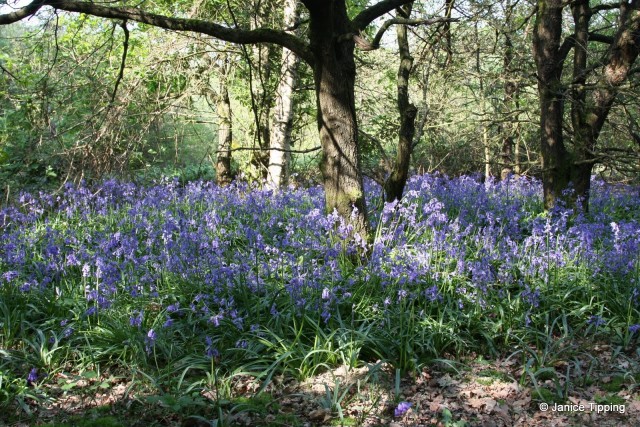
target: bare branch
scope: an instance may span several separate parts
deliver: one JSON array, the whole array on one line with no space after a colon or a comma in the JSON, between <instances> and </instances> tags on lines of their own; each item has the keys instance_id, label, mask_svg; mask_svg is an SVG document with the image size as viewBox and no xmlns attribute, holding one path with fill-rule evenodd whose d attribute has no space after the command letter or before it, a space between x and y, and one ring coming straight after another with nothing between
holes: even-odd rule
<instances>
[{"instance_id":1,"label":"bare branch","mask_svg":"<svg viewBox=\"0 0 640 427\"><path fill-rule=\"evenodd\" d=\"M19 79L12 73L1 64L0 65L0 70L1 70L7 74L15 80L19 82L20 82L20 79Z\"/></svg>"},{"instance_id":2,"label":"bare branch","mask_svg":"<svg viewBox=\"0 0 640 427\"><path fill-rule=\"evenodd\" d=\"M301 150L287 149L272 147L261 148L259 147L240 147L230 149L231 152L240 151L277 151L298 154L304 154L313 152L321 150L322 148L321 146L317 146L309 149ZM221 153L224 151L216 151L216 153Z\"/></svg>"},{"instance_id":3,"label":"bare branch","mask_svg":"<svg viewBox=\"0 0 640 427\"><path fill-rule=\"evenodd\" d=\"M602 11L606 11L610 10L617 9L621 6L619 2L617 3L613 3L607 4L605 3L591 7L591 12L596 13Z\"/></svg>"},{"instance_id":4,"label":"bare branch","mask_svg":"<svg viewBox=\"0 0 640 427\"><path fill-rule=\"evenodd\" d=\"M405 25L409 26L428 25L447 22L456 22L460 19L454 18L437 17L439 18L421 19L411 19L397 18L386 20L376 34L372 42L367 44L366 40L359 36L354 36L357 45L361 50L366 51L374 50L379 48L380 42L386 31L393 25Z\"/></svg>"},{"instance_id":5,"label":"bare branch","mask_svg":"<svg viewBox=\"0 0 640 427\"><path fill-rule=\"evenodd\" d=\"M415 0L383 0L371 6L364 10L355 17L352 22L353 25L356 30L362 31L376 19L402 5L413 2Z\"/></svg>"},{"instance_id":6,"label":"bare branch","mask_svg":"<svg viewBox=\"0 0 640 427\"><path fill-rule=\"evenodd\" d=\"M302 26L303 25L309 23L310 20L308 19L301 19L303 20L298 20L292 25L283 29L287 32L292 32L296 30Z\"/></svg>"},{"instance_id":7,"label":"bare branch","mask_svg":"<svg viewBox=\"0 0 640 427\"><path fill-rule=\"evenodd\" d=\"M589 41L600 42L600 43L609 44L613 44L615 40L613 36L609 36L597 33L589 32Z\"/></svg>"},{"instance_id":8,"label":"bare branch","mask_svg":"<svg viewBox=\"0 0 640 427\"><path fill-rule=\"evenodd\" d=\"M125 19L120 25L124 32L123 51L119 73L117 79L115 83L114 88L111 99L111 103L115 102L118 87L122 80L124 75L124 71L128 52L129 42L129 35L130 37L129 31L127 27L127 22Z\"/></svg>"}]
</instances>

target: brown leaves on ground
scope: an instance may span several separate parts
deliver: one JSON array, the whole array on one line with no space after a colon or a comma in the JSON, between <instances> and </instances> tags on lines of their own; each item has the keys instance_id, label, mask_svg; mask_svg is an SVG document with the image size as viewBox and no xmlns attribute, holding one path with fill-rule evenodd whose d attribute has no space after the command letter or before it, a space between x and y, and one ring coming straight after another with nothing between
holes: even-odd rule
<instances>
[{"instance_id":1,"label":"brown leaves on ground","mask_svg":"<svg viewBox=\"0 0 640 427\"><path fill-rule=\"evenodd\" d=\"M260 387L260 382L248 376L238 376L231 382L232 394L223 408L227 425L242 426L294 425L307 426L355 425L364 427L385 426L477 426L486 427L521 426L640 426L640 395L637 383L640 379L638 351L625 354L608 346L592 346L589 352L554 361L550 366L524 368L530 361L525 358L509 358L486 360L476 356L446 363L441 361L403 378L398 386L400 395L396 396L395 372L390 365L379 363L352 369L343 366L301 382L276 376L265 390L270 396L263 410L239 410L233 405L234 399L241 397L250 398ZM73 389L63 393L51 386L51 396L58 397L48 404L32 404L32 409L42 422L57 420L64 414L80 414L95 406L112 405L111 413L120 419L131 419L130 410L134 401L139 404L145 400L124 381L111 381L108 390L96 386L102 379L80 380ZM146 424L181 426L194 422L186 413L174 413L164 406L153 407L146 401L142 418ZM412 408L401 417L394 417L394 409L399 401L411 402ZM199 396L212 407L217 399L213 390L204 390ZM540 372L535 376L537 387L533 385L531 372ZM97 393L86 393L90 385ZM64 378L58 378L58 385L64 384Z\"/></svg>"}]
</instances>

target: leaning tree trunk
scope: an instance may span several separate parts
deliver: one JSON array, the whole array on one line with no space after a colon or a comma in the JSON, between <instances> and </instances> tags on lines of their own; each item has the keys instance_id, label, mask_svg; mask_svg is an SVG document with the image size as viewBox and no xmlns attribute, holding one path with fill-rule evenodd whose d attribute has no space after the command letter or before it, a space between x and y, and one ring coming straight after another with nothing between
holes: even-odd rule
<instances>
[{"instance_id":1,"label":"leaning tree trunk","mask_svg":"<svg viewBox=\"0 0 640 427\"><path fill-rule=\"evenodd\" d=\"M533 38L533 50L538 76L538 88L540 108L540 140L542 159L543 198L545 210L553 208L562 197L564 191L568 188L570 180L570 160L563 139L563 109L564 92L561 80L563 61L560 45L562 29L562 18L563 0L539 0Z\"/></svg>"},{"instance_id":2,"label":"leaning tree trunk","mask_svg":"<svg viewBox=\"0 0 640 427\"><path fill-rule=\"evenodd\" d=\"M291 137L293 124L293 99L294 89L297 83L296 69L299 61L297 56L287 49L283 47L282 56L282 64L280 81L276 90L276 97L271 129L267 184L273 188L278 188L287 183L290 158ZM285 0L283 24L285 28L294 28L298 17L296 0Z\"/></svg>"},{"instance_id":3,"label":"leaning tree trunk","mask_svg":"<svg viewBox=\"0 0 640 427\"><path fill-rule=\"evenodd\" d=\"M321 168L324 184L327 211L331 212L336 210L341 217L349 219L354 231L364 238L369 238L369 229L360 161L358 138L358 128L355 109L354 92L356 71L354 51L355 43L352 37L340 37L339 35L352 33L344 1L333 1L331 7L318 6L312 10L310 24L310 45L314 58L313 67L317 106L317 119L323 153Z\"/></svg>"},{"instance_id":4,"label":"leaning tree trunk","mask_svg":"<svg viewBox=\"0 0 640 427\"><path fill-rule=\"evenodd\" d=\"M417 108L410 102L409 89L409 79L413 64L413 58L411 57L406 25L398 25L396 29L400 58L400 64L397 75L397 100L400 117L400 124L397 155L392 171L384 186L386 201L391 202L401 199L407 179L413 145L413 140L415 132L415 122L417 114ZM414 3L409 3L403 7L396 9L396 16L409 19Z\"/></svg>"}]
</instances>

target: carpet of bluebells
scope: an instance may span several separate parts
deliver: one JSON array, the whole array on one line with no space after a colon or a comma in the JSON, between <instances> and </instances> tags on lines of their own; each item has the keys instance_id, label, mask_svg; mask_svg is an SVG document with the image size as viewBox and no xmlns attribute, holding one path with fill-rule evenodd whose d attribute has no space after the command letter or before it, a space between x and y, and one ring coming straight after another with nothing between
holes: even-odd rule
<instances>
[{"instance_id":1,"label":"carpet of bluebells","mask_svg":"<svg viewBox=\"0 0 640 427\"><path fill-rule=\"evenodd\" d=\"M0 213L0 406L61 373L100 368L141 374L176 390L201 388L220 378L249 373L266 382L276 373L303 379L332 366L383 360L404 371L418 368L433 359L473 352L489 355L506 355L538 346L542 338L568 332L578 339L604 341L628 347L637 344L640 326L640 199L637 188L609 185L594 179L590 212L559 209L546 213L542 211L540 182L524 178L484 184L473 178L426 175L411 178L402 202L382 205L378 188L369 188L373 244L352 235L350 227L335 214L324 214L321 187L274 192L239 183L223 189L207 182L180 183L168 180L144 187L110 180L92 188L68 185L57 194L23 194Z\"/></svg>"}]
</instances>

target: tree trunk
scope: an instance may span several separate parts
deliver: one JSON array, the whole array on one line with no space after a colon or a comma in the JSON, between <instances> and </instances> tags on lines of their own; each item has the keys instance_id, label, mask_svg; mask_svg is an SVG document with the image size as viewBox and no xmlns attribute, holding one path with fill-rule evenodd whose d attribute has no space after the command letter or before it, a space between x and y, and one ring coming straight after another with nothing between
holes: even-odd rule
<instances>
[{"instance_id":1,"label":"tree trunk","mask_svg":"<svg viewBox=\"0 0 640 427\"><path fill-rule=\"evenodd\" d=\"M570 160L563 141L563 103L564 97L561 79L563 60L560 50L560 44L562 28L562 14L563 4L562 0L539 0L533 37L533 50L538 76L538 88L540 108L540 140L542 159L543 198L545 210L553 208L562 196L564 191L568 188L570 180Z\"/></svg>"},{"instance_id":2,"label":"tree trunk","mask_svg":"<svg viewBox=\"0 0 640 427\"><path fill-rule=\"evenodd\" d=\"M255 136L260 150L252 151L252 164L256 167L258 175L264 179L268 174L270 138L270 110L274 95L270 85L270 81L272 77L272 65L270 57L273 46L265 44L257 44L252 46L252 58L248 61L251 74L251 106L253 111L255 124ZM269 13L270 2L262 1L257 4L254 17L251 21L251 29L257 29L266 26Z\"/></svg>"},{"instance_id":3,"label":"tree trunk","mask_svg":"<svg viewBox=\"0 0 640 427\"><path fill-rule=\"evenodd\" d=\"M278 188L286 184L288 178L290 158L291 136L293 124L293 95L297 80L296 70L299 62L297 56L287 49L283 47L281 75L277 90L271 130L268 172L268 185L274 188ZM298 18L297 0L285 0L284 9L284 18L283 22L285 28L293 28Z\"/></svg>"},{"instance_id":4,"label":"tree trunk","mask_svg":"<svg viewBox=\"0 0 640 427\"><path fill-rule=\"evenodd\" d=\"M321 168L324 184L327 212L336 210L341 217L347 219L353 227L353 232L364 238L369 238L369 229L360 161L358 138L358 128L355 109L354 90L356 72L354 51L355 43L352 37L339 37L353 32L348 17L344 0L332 0L329 5L312 8L310 16L310 48L314 57L313 66L317 105L317 119L323 153Z\"/></svg>"},{"instance_id":5,"label":"tree trunk","mask_svg":"<svg viewBox=\"0 0 640 427\"><path fill-rule=\"evenodd\" d=\"M589 23L591 16L591 10L589 6L589 0L576 0L571 6L574 22L574 34L575 40L573 60L573 79L571 93L571 118L574 134L573 138L574 146L574 164L571 169L571 178L573 194L570 195L571 204L581 203L583 209L587 212L589 199L591 174L594 163L593 151L595 144L588 116L589 112L586 101L587 69L587 51L589 40Z\"/></svg>"},{"instance_id":6,"label":"tree trunk","mask_svg":"<svg viewBox=\"0 0 640 427\"><path fill-rule=\"evenodd\" d=\"M220 73L220 87L217 96L218 132L218 144L216 166L216 176L217 184L223 186L230 184L232 180L231 161L232 131L232 112L225 72Z\"/></svg>"},{"instance_id":7,"label":"tree trunk","mask_svg":"<svg viewBox=\"0 0 640 427\"><path fill-rule=\"evenodd\" d=\"M575 193L574 199L580 202L584 210L588 210L591 174L596 161L596 143L621 86L628 78L632 66L636 60L640 51L640 12L637 4L620 2L619 27L607 56L602 74L595 85L587 85L587 62L590 20L592 13L588 0L579 0L571 4L575 28L574 63L572 97L572 123L574 134L575 154L571 172L571 179ZM587 97L587 86L596 86L590 100Z\"/></svg>"},{"instance_id":8,"label":"tree trunk","mask_svg":"<svg viewBox=\"0 0 640 427\"><path fill-rule=\"evenodd\" d=\"M417 114L417 108L410 102L409 91L409 79L413 64L413 59L410 54L406 25L398 25L396 29L400 58L400 64L397 75L397 100L400 117L400 124L398 144L396 159L390 175L385 184L386 202L401 200L408 175L415 131L415 122ZM396 10L396 15L401 18L409 18L414 4L410 3Z\"/></svg>"},{"instance_id":9,"label":"tree trunk","mask_svg":"<svg viewBox=\"0 0 640 427\"><path fill-rule=\"evenodd\" d=\"M483 133L483 143L484 165L484 182L489 183L492 177L491 172L491 147L489 139L488 130L488 125L484 122L482 127ZM482 112L484 117L486 114L486 108L484 102L483 103Z\"/></svg>"},{"instance_id":10,"label":"tree trunk","mask_svg":"<svg viewBox=\"0 0 640 427\"><path fill-rule=\"evenodd\" d=\"M505 10L505 24L507 27L503 34L505 41L503 61L504 85L504 95L503 104L504 112L507 116L501 125L502 135L502 148L501 152L502 166L500 176L503 181L514 172L515 163L514 158L514 151L516 128L513 122L513 113L518 85L514 77L513 66L514 55L512 37L513 15L513 6L510 0L508 0Z\"/></svg>"}]
</instances>

